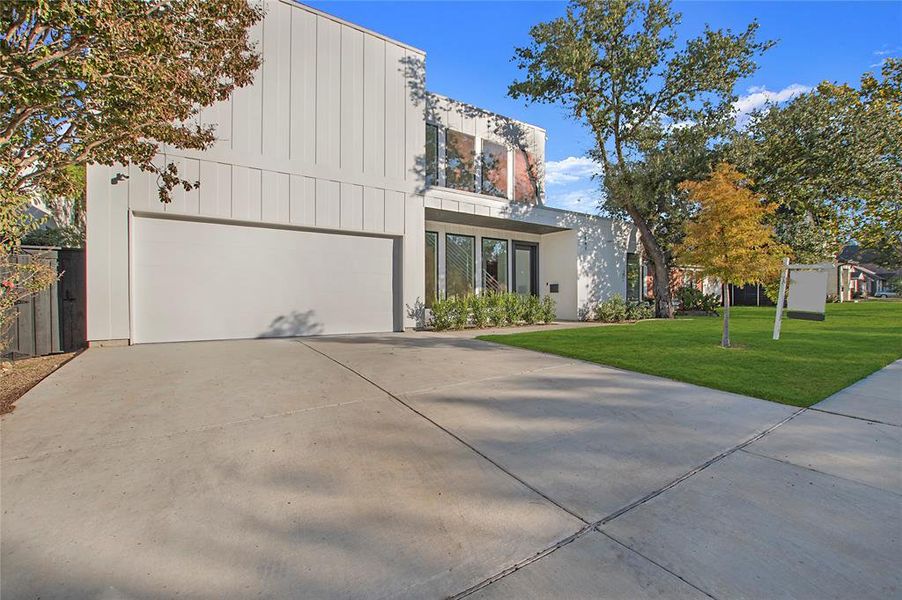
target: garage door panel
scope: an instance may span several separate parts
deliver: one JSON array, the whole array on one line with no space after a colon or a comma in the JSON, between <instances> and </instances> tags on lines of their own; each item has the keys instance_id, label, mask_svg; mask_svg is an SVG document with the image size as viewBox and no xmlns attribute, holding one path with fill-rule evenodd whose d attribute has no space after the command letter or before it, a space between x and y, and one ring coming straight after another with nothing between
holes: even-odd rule
<instances>
[{"instance_id":1,"label":"garage door panel","mask_svg":"<svg viewBox=\"0 0 902 600\"><path fill-rule=\"evenodd\" d=\"M393 239L167 219L135 218L133 245L133 338L137 343L389 331L393 330Z\"/></svg>"}]
</instances>

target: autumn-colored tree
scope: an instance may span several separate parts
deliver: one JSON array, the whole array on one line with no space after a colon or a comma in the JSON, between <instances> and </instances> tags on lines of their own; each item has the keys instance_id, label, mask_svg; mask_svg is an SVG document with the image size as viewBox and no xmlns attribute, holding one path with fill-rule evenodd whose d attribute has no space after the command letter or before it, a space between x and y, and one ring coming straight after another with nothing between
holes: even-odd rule
<instances>
[{"instance_id":1,"label":"autumn-colored tree","mask_svg":"<svg viewBox=\"0 0 902 600\"><path fill-rule=\"evenodd\" d=\"M709 169L680 143L673 143L686 125L694 129L691 137L701 137L703 142L692 146L703 150L720 130L719 126L732 110L735 82L756 72L755 57L773 44L756 40L757 24L753 22L739 32L707 28L698 36L677 47L676 28L681 19L668 0L571 0L564 16L532 27L530 45L515 49L515 59L525 76L508 87L511 97L563 105L571 116L588 126L594 143L590 154L601 166L604 193L603 211L628 218L637 227L645 255L654 266L656 314L660 317L673 317L669 286L671 259L669 241L679 236L684 214L672 180L675 172L682 178L695 178L699 169Z\"/></svg>"},{"instance_id":2,"label":"autumn-colored tree","mask_svg":"<svg viewBox=\"0 0 902 600\"><path fill-rule=\"evenodd\" d=\"M722 283L740 286L750 283L759 283L773 278L779 271L782 258L788 250L774 239L771 227L765 224L765 219L776 208L765 204L748 188L752 182L728 163L720 163L708 179L701 181L685 181L680 186L697 208L697 212L687 225L685 238L675 251L682 264L701 267L706 275L718 278ZM726 348L730 347L729 328L730 305L729 294L724 294L723 331L721 345Z\"/></svg>"},{"instance_id":3,"label":"autumn-colored tree","mask_svg":"<svg viewBox=\"0 0 902 600\"><path fill-rule=\"evenodd\" d=\"M247 29L263 16L262 4L239 0L5 0L0 3L0 250L6 266L1 293L16 294L17 282L47 281L28 273L16 274L17 264L7 258L18 250L21 238L40 224L25 212L33 198L77 197L82 180L72 165L130 163L156 175L162 201L167 202L174 186L193 187L197 182L183 180L173 165L156 165L153 161L162 144L191 149L206 149L215 139L214 127L198 123L201 108L227 98L235 88L249 84L260 61Z\"/></svg>"}]
</instances>

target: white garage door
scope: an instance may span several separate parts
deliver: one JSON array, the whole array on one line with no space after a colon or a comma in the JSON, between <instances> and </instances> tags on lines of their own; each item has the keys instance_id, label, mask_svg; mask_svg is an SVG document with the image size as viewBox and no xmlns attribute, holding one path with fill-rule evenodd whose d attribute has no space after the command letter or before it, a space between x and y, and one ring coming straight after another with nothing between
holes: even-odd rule
<instances>
[{"instance_id":1,"label":"white garage door","mask_svg":"<svg viewBox=\"0 0 902 600\"><path fill-rule=\"evenodd\" d=\"M153 218L134 218L132 302L133 340L139 343L392 331L393 327L393 239Z\"/></svg>"}]
</instances>

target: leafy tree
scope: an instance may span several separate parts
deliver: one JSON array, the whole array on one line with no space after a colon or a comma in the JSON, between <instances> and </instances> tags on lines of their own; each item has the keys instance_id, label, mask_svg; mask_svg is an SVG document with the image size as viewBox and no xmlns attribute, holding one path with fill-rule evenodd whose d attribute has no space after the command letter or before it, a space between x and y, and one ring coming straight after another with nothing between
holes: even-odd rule
<instances>
[{"instance_id":1,"label":"leafy tree","mask_svg":"<svg viewBox=\"0 0 902 600\"><path fill-rule=\"evenodd\" d=\"M666 150L678 148L673 142L685 124L693 126L706 140L730 112L735 81L756 71L753 58L771 45L755 41L757 24L753 22L740 34L708 28L677 51L675 28L681 17L672 11L669 0L571 0L565 16L532 27L530 46L515 49L515 60L526 76L509 87L509 95L531 101L562 104L573 117L589 126L595 143L591 154L601 164L605 195L602 207L609 213L626 215L638 228L645 255L654 263L656 315L672 317L669 286L670 260L667 239L679 231L684 212L665 175L648 159L657 152L669 159L680 155Z\"/></svg>"},{"instance_id":2,"label":"leafy tree","mask_svg":"<svg viewBox=\"0 0 902 600\"><path fill-rule=\"evenodd\" d=\"M46 280L13 273L18 267L8 258L18 250L21 238L40 225L25 210L34 198L76 197L82 192L75 165L130 163L157 175L161 201L168 202L174 186L192 187L198 184L180 178L174 165L155 165L153 160L162 144L200 150L214 142L214 127L199 125L197 118L202 107L227 98L234 89L251 82L260 60L246 30L262 17L262 8L241 0L6 0L0 3L0 252L5 258L4 293L12 294L18 282Z\"/></svg>"},{"instance_id":3,"label":"leafy tree","mask_svg":"<svg viewBox=\"0 0 902 600\"><path fill-rule=\"evenodd\" d=\"M755 189L771 203L779 206L773 217L780 239L791 245L798 261L813 262L834 256L841 246L854 239L863 246L879 250L884 262L898 264L902 259L902 59L889 59L884 62L880 78L870 73L863 75L858 88L824 82L809 93L801 95L782 106L771 106L754 117L747 132L737 140L734 155L744 169L755 181Z\"/></svg>"},{"instance_id":4,"label":"leafy tree","mask_svg":"<svg viewBox=\"0 0 902 600\"><path fill-rule=\"evenodd\" d=\"M696 205L697 212L687 226L685 239L676 250L676 254L684 263L701 266L706 275L715 277L725 284L742 285L770 280L779 272L781 259L788 250L773 238L772 228L764 223L765 218L776 209L773 205L767 206L749 189L750 181L729 163L720 163L710 178L699 182L686 181L680 187L687 192L688 199ZM729 294L724 294L724 315L721 345L726 348L730 347L729 330L729 317L730 313Z\"/></svg>"}]
</instances>

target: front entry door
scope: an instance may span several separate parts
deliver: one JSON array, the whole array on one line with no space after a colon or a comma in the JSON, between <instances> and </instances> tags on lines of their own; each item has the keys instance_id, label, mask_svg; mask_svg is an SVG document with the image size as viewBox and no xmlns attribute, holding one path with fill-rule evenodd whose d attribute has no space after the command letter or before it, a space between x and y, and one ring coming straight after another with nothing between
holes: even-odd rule
<instances>
[{"instance_id":1,"label":"front entry door","mask_svg":"<svg viewBox=\"0 0 902 600\"><path fill-rule=\"evenodd\" d=\"M534 295L538 295L538 246L532 243L518 242L514 242L513 273L513 290L519 294L525 295L529 294Z\"/></svg>"}]
</instances>

